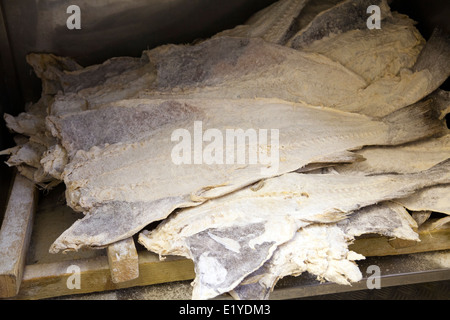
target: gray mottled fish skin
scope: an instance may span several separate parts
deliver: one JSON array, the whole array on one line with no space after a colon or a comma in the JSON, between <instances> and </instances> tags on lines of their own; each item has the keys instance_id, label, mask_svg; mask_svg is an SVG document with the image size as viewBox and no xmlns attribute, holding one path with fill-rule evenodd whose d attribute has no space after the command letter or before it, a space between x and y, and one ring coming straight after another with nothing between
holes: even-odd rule
<instances>
[{"instance_id":1,"label":"gray mottled fish skin","mask_svg":"<svg viewBox=\"0 0 450 320\"><path fill-rule=\"evenodd\" d=\"M348 250L348 245L353 241L355 236L375 233L389 237L415 241L419 240L418 234L414 231L418 226L402 206L389 202L376 205L368 206L353 213L350 217L335 224L327 225L311 225L299 230L293 239L277 248L272 258L266 262L263 266L248 276L236 287L230 293L235 299L244 300L254 299L263 300L270 298L270 293L281 278L292 275L298 276L307 271L321 279L347 285L360 280L362 275L353 261L365 258Z\"/></svg>"},{"instance_id":2,"label":"gray mottled fish skin","mask_svg":"<svg viewBox=\"0 0 450 320\"><path fill-rule=\"evenodd\" d=\"M319 53L326 56L334 61L338 62L362 77L369 83L379 78L389 75L398 75L401 70L405 68L412 68L416 62L417 58L425 44L425 40L415 27L415 22L406 16L393 12L392 17L383 22L382 28L372 30L367 28L359 29L354 29L341 33L331 35L319 40L315 41L302 49L302 51Z\"/></svg>"},{"instance_id":3,"label":"gray mottled fish skin","mask_svg":"<svg viewBox=\"0 0 450 320\"><path fill-rule=\"evenodd\" d=\"M47 117L47 126L51 128L56 134L71 158L80 150L89 151L92 147L131 141L138 141L149 138L163 128L178 122L190 120L194 121L195 109L186 104L168 100L150 105L145 101L139 102L131 108L122 106L112 106L95 110L77 113L73 113L56 117L52 116Z\"/></svg>"},{"instance_id":4,"label":"gray mottled fish skin","mask_svg":"<svg viewBox=\"0 0 450 320\"><path fill-rule=\"evenodd\" d=\"M130 202L148 203L147 210L137 213L132 210L125 212L110 211L110 216L90 221L96 226L78 238L70 235L76 229L84 229L84 223L78 223L67 230L56 242L63 242L54 248L63 248L68 242L64 238L69 237L73 242L69 247L73 249L94 245L107 245L118 240L117 236L104 238L103 244L96 241L97 234L109 235L108 220L113 225L116 218L122 221L122 216L127 215L130 220L140 221L142 228L154 221L164 219L176 207L198 205L208 199L218 197L273 175L294 171L310 163L330 162L331 155L348 162L348 150L372 144L397 144L427 136L441 129L441 122L414 106L387 117L381 121L374 121L364 116L344 113L335 110L316 108L274 100L193 100L177 101L190 106L185 113L186 118L173 114L173 123L165 120L168 114L157 114L166 125L157 128L158 134L152 135L154 129L150 126L140 134L151 138L136 141L132 135L125 134L132 127L130 123L122 123L111 130L112 137L123 137L126 141L117 142L108 146L93 146L88 152L79 150L65 169L63 176L67 188L66 195L67 202L73 209L87 213L85 220L111 200ZM279 166L277 171L267 171L268 164L259 163L250 165L231 164L175 165L172 161L171 154L174 144L170 139L174 129L193 127L193 119L203 120L203 128L213 128L224 130L231 127L244 129L251 128L275 128L279 130ZM59 137L70 137L61 144L89 145L91 139L79 142L86 135L81 126L77 132L77 118L73 118L73 125L60 127L68 133L58 132ZM124 110L133 114L133 106L147 105L150 116L152 109L168 101L135 100L120 102ZM171 209L151 210L150 202L177 196L183 197L188 203L175 203ZM82 112L75 115L84 119L89 119L95 126L102 127L100 110L86 111L92 117L85 117ZM135 229L134 225L132 229L122 234L130 237ZM138 123L146 122L140 117ZM75 142L69 138L75 136Z\"/></svg>"},{"instance_id":5,"label":"gray mottled fish skin","mask_svg":"<svg viewBox=\"0 0 450 320\"><path fill-rule=\"evenodd\" d=\"M351 99L358 90L364 88L367 84L362 78L341 65L321 55L301 52L290 48L276 45L259 38L240 38L221 37L211 39L194 46L167 45L147 52L158 73L154 88L141 93L140 98L205 98L214 99L275 98L297 102L305 102L312 105L332 106L345 99Z\"/></svg>"},{"instance_id":6,"label":"gray mottled fish skin","mask_svg":"<svg viewBox=\"0 0 450 320\"><path fill-rule=\"evenodd\" d=\"M59 90L63 90L63 85L60 78L64 77L64 72L70 72L83 69L83 67L70 58L63 57L59 57L53 54L43 54L31 53L26 56L27 63L32 66L35 73L42 81L42 95L55 95Z\"/></svg>"},{"instance_id":7,"label":"gray mottled fish skin","mask_svg":"<svg viewBox=\"0 0 450 320\"><path fill-rule=\"evenodd\" d=\"M262 235L265 231L265 226L263 222L249 225L217 229L208 229L192 236L186 239L186 243L189 248L191 258L194 262L195 267L196 277L193 283L194 287L192 297L194 299L206 299L214 297L228 291L233 288L248 274L263 264L276 248L278 244L276 241L259 243L252 247L248 244L253 240Z\"/></svg>"},{"instance_id":8,"label":"gray mottled fish skin","mask_svg":"<svg viewBox=\"0 0 450 320\"><path fill-rule=\"evenodd\" d=\"M307 46L313 42L319 40L332 34L341 33L351 30L367 28L367 20L369 16L367 13L367 8L371 5L378 5L381 10L381 16L383 19L390 16L390 9L385 0L379 0L375 1L371 0L347 0L321 13L314 18L309 25L299 32L291 41L291 46L296 49L301 49Z\"/></svg>"},{"instance_id":9,"label":"gray mottled fish skin","mask_svg":"<svg viewBox=\"0 0 450 320\"><path fill-rule=\"evenodd\" d=\"M242 37L248 38L255 37L260 37L269 42L280 44L284 44L287 40L287 34L295 19L309 0L280 0L257 13L248 20L245 25L241 25L229 30L218 33L215 37L225 36Z\"/></svg>"},{"instance_id":10,"label":"gray mottled fish skin","mask_svg":"<svg viewBox=\"0 0 450 320\"><path fill-rule=\"evenodd\" d=\"M43 82L43 93L50 94L56 94L60 89L65 93L77 92L86 88L99 85L108 79L116 76L128 71L139 68L148 63L145 56L142 58L124 57L112 58L101 64L91 66L84 68L79 65L73 60L69 58L59 57L52 54L31 54L27 56L27 61L33 68L36 74Z\"/></svg>"},{"instance_id":11,"label":"gray mottled fish skin","mask_svg":"<svg viewBox=\"0 0 450 320\"><path fill-rule=\"evenodd\" d=\"M359 209L379 202L402 197L407 194L412 195L415 190L428 186L450 181L450 159L426 171L414 174L375 176L311 175L290 173L277 177L264 180L260 185L243 189L216 199L212 199L198 207L185 209L168 218L152 231L140 233L139 242L149 250L162 255L172 254L189 256L189 240L194 234L199 242L206 242L204 230L209 228L213 223L215 231L224 228L233 240L233 227L239 228L246 220L248 224L255 219L267 220L265 233L259 235L257 243L275 243L279 245L287 240L280 235L295 235L286 231L289 220L294 231L314 223L332 223L345 219L346 215L354 213ZM404 209L393 204L381 212L369 210L361 211L361 216L356 217L354 223L361 226L363 232L376 232L417 240L417 236L411 229L415 224L412 219L405 219L408 215ZM242 260L237 259L230 265L225 261L214 260L215 265L219 266L224 279L219 283L228 283L223 286L219 284L212 290L210 285L200 281L196 283L200 292L209 292L214 296L206 295L201 298L209 298L222 293L239 279L254 271L258 265L270 258L270 252L264 250L253 262L250 256ZM238 263L245 264L245 272L238 277L231 271L228 279L227 269L240 270ZM212 268L203 265L195 268L202 275ZM237 251L230 246L222 248L222 256L227 256L230 251ZM361 231L347 228L348 235L355 235ZM285 221L281 226L274 223L281 220ZM391 217L389 221L384 221L385 214ZM377 228L371 224L377 220ZM395 220L393 210L399 219ZM327 279L332 279L330 273ZM255 269L249 270L250 265Z\"/></svg>"},{"instance_id":12,"label":"gray mottled fish skin","mask_svg":"<svg viewBox=\"0 0 450 320\"><path fill-rule=\"evenodd\" d=\"M349 218L339 222L336 224L343 230L346 235L354 237L360 236L364 234L372 233L382 235L391 238L396 238L414 241L420 241L418 234L416 233L418 226L416 222L406 210L404 207L398 204L394 200L366 207L354 212Z\"/></svg>"},{"instance_id":13,"label":"gray mottled fish skin","mask_svg":"<svg viewBox=\"0 0 450 320\"><path fill-rule=\"evenodd\" d=\"M348 236L335 224L314 224L298 230L293 239L277 248L270 260L268 261L259 269L245 278L241 284L233 289L230 293L235 299L244 300L261 300L268 299L273 288L280 278L290 275L297 276L305 272L315 275L317 279L322 281L326 280L344 285L348 285L352 282L356 282L362 279L362 275L358 267L354 261L364 259L363 256L348 250L348 246L352 240L352 236Z\"/></svg>"},{"instance_id":14,"label":"gray mottled fish skin","mask_svg":"<svg viewBox=\"0 0 450 320\"><path fill-rule=\"evenodd\" d=\"M450 91L447 91L439 89L435 91L434 91L429 97L435 101L435 109L439 114L439 119L445 119L445 118L449 113L450 115Z\"/></svg>"},{"instance_id":15,"label":"gray mottled fish skin","mask_svg":"<svg viewBox=\"0 0 450 320\"><path fill-rule=\"evenodd\" d=\"M430 82L427 94L430 94L441 86L447 79L450 75L450 34L438 28L436 28L419 56L416 63L413 68L413 71L418 72L425 70L428 70L432 75L432 81Z\"/></svg>"}]
</instances>

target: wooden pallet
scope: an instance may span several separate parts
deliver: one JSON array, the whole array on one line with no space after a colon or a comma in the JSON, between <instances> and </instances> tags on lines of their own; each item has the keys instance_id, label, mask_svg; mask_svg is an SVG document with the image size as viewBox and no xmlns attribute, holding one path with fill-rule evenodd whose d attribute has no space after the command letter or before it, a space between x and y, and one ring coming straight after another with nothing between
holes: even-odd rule
<instances>
[{"instance_id":1,"label":"wooden pallet","mask_svg":"<svg viewBox=\"0 0 450 320\"><path fill-rule=\"evenodd\" d=\"M73 211L65 205L62 188L58 188L41 198L38 205L38 193L36 187L28 180L17 174L15 177L0 233L0 298L25 299L38 299L69 295L95 292L193 279L195 275L193 262L185 258L170 256L162 260L156 255L135 244L135 239L130 238L103 249L53 255L48 253L49 246L63 231L83 215ZM450 249L450 228L448 224L435 228L435 221L429 220L418 229L421 242L408 242L389 239L385 237L367 237L358 239L351 245L350 249L366 256L377 256L394 255Z\"/></svg>"}]
</instances>

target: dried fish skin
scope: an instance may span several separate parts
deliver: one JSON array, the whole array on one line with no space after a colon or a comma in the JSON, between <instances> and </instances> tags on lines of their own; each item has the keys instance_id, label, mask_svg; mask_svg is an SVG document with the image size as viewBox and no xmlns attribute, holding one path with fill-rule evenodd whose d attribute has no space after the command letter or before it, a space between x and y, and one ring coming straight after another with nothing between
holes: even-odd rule
<instances>
[{"instance_id":1,"label":"dried fish skin","mask_svg":"<svg viewBox=\"0 0 450 320\"><path fill-rule=\"evenodd\" d=\"M248 187L209 201L199 206L182 210L166 219L152 231L144 231L139 236L139 242L149 250L162 255L172 254L193 257L189 253L190 240L195 235L195 246L208 241L205 237L211 236L204 230L227 230L228 234L233 234L233 229L263 219L266 229L272 228L271 232L265 232L258 243L280 244L286 242L286 238L279 240L281 236L294 235L285 230L286 226L292 226L294 232L300 228L308 229L311 224L325 223L332 224L345 219L348 215L361 213L348 223L340 225L346 233L351 238L359 233L375 232L403 238L419 240L412 228L417 226L412 218L406 219L407 214L403 207L393 204L388 205L385 209L379 207L368 209L360 209L382 201L394 199L406 194L412 194L416 190L428 185L432 185L450 180L448 172L449 160L427 171L415 174L375 176L314 175L291 173L264 180L261 186L254 188ZM226 270L238 269L237 264L241 261L248 267L252 260L233 259L232 265L227 265L227 260L220 263L215 258L214 263L218 266L223 274L221 281L228 284L237 282L238 276L228 280ZM228 286L219 285L211 289L211 283L205 284L199 280L196 284L199 288L199 292L223 293ZM322 275L329 280L346 283L337 271L317 271L311 271ZM270 258L270 253L266 249L263 256L259 256L252 264L253 270L245 269L245 275L258 269L254 268ZM202 264L196 266L197 274L205 274L208 265ZM336 267L348 271L348 261L344 260L342 266L340 261ZM226 256L228 251L237 251L226 246L222 250L221 255ZM194 262L206 251L196 251ZM381 223L375 227L370 223L376 220ZM319 261L314 264L320 270L321 263ZM200 297L207 298L215 297L208 294ZM276 224L282 219L282 227ZM355 228L348 227L352 222Z\"/></svg>"},{"instance_id":2,"label":"dried fish skin","mask_svg":"<svg viewBox=\"0 0 450 320\"><path fill-rule=\"evenodd\" d=\"M355 237L370 233L382 235L391 238L396 238L413 241L420 241L419 236L417 233L418 225L417 223L406 210L404 207L398 204L394 200L370 206L360 209L345 220L338 222L337 224L344 232L347 236Z\"/></svg>"},{"instance_id":3,"label":"dried fish skin","mask_svg":"<svg viewBox=\"0 0 450 320\"><path fill-rule=\"evenodd\" d=\"M258 12L253 16L243 25L238 26L232 29L223 31L214 36L215 37L227 36L248 38L255 37L260 37L269 42L280 44L284 44L288 38L287 34L295 19L300 13L309 0L279 0L268 7Z\"/></svg>"},{"instance_id":4,"label":"dried fish skin","mask_svg":"<svg viewBox=\"0 0 450 320\"><path fill-rule=\"evenodd\" d=\"M235 299L246 300L252 299L265 300L269 298L271 292L279 280L286 276L300 276L303 272L308 272L316 276L321 281L329 281L344 285L349 285L362 279L362 275L355 261L365 259L363 256L347 249L355 237L364 234L375 233L390 237L414 241L419 241L418 235L414 230L418 227L404 208L391 202L369 206L356 211L346 219L333 224L313 224L299 230L293 239L277 248L272 257L260 268L245 278L241 284L233 289L230 293Z\"/></svg>"},{"instance_id":5,"label":"dried fish skin","mask_svg":"<svg viewBox=\"0 0 450 320\"><path fill-rule=\"evenodd\" d=\"M434 90L433 74L427 69L415 71L404 67L395 75L389 73L369 83L359 75L333 60L320 54L304 52L289 48L275 45L258 38L236 38L222 37L208 40L194 46L181 46L169 45L146 52L156 69L157 75L154 88L147 90L139 95L140 98L222 98L226 99L261 98L271 98L276 97L287 101L304 102L312 105L330 107L344 111L365 114L372 117L382 117L417 102Z\"/></svg>"},{"instance_id":6,"label":"dried fish skin","mask_svg":"<svg viewBox=\"0 0 450 320\"><path fill-rule=\"evenodd\" d=\"M274 253L271 259L265 263L262 267L244 279L243 283L233 289L230 293L233 298L241 300L264 300L268 299L270 294L278 280L286 276L291 275L297 276L306 271L317 276L318 280L322 281L327 280L348 286L352 282L356 282L362 279L362 275L358 267L354 261L364 259L363 256L348 250L348 246L352 239L352 237L346 235L339 227L334 224L314 224L301 229L297 232L292 240L280 246Z\"/></svg>"},{"instance_id":7,"label":"dried fish skin","mask_svg":"<svg viewBox=\"0 0 450 320\"><path fill-rule=\"evenodd\" d=\"M78 150L89 151L93 146L101 147L108 144L115 144L120 142L139 141L150 137L155 134L163 128L176 122L186 121L190 120L194 121L197 110L184 103L179 103L175 101L156 101L156 103L152 103L148 101L130 100L126 100L107 107L81 112L46 117L47 125L56 137L61 141L62 145L72 158Z\"/></svg>"},{"instance_id":8,"label":"dried fish skin","mask_svg":"<svg viewBox=\"0 0 450 320\"><path fill-rule=\"evenodd\" d=\"M187 98L232 99L275 98L297 102L304 102L312 105L325 106L331 106L337 103L345 97L351 97L359 90L368 85L362 78L341 65L321 55L301 52L287 47L275 45L258 38L239 38L221 37L211 39L194 46L171 45L160 47L146 52L150 60L155 66L157 74L154 88L141 93L139 98Z\"/></svg>"},{"instance_id":9,"label":"dried fish skin","mask_svg":"<svg viewBox=\"0 0 450 320\"><path fill-rule=\"evenodd\" d=\"M291 46L290 42L295 35L309 25L313 19L321 13L339 4L343 0L316 0L314 1L309 1L305 6L296 19L294 25L290 31L289 38L290 39L286 45Z\"/></svg>"},{"instance_id":10,"label":"dried fish skin","mask_svg":"<svg viewBox=\"0 0 450 320\"><path fill-rule=\"evenodd\" d=\"M450 34L445 32L439 28L435 28L430 38L421 52L413 69L414 72L419 72L427 70L432 74L432 78L428 88L427 95L430 94L439 88L447 79L450 75Z\"/></svg>"},{"instance_id":11,"label":"dried fish skin","mask_svg":"<svg viewBox=\"0 0 450 320\"><path fill-rule=\"evenodd\" d=\"M321 13L314 18L308 26L303 29L295 36L291 39L291 45L293 48L300 49L306 47L315 41L334 34L337 34L356 29L362 29L367 28L367 8L372 5L376 5L380 7L380 16L384 19L391 16L390 9L386 1L382 0L375 1L371 0L348 0L340 3Z\"/></svg>"},{"instance_id":12,"label":"dried fish skin","mask_svg":"<svg viewBox=\"0 0 450 320\"><path fill-rule=\"evenodd\" d=\"M54 95L58 93L58 91L63 90L63 85L61 79L64 75L64 71L74 71L83 69L84 68L71 58L57 56L53 54L44 54L32 53L25 56L28 63L33 69L35 73L42 81L42 95Z\"/></svg>"},{"instance_id":13,"label":"dried fish skin","mask_svg":"<svg viewBox=\"0 0 450 320\"><path fill-rule=\"evenodd\" d=\"M267 222L262 222L239 226L234 226L229 228L209 229L191 236L186 239L186 244L189 249L190 257L194 262L196 273L196 277L193 283L193 292L192 297L194 300L201 299L208 299L229 291L241 282L245 276L261 266L271 255L280 243L275 241L267 242L261 242L257 239L267 232ZM285 233L282 243L292 238L295 231L293 227L290 231ZM289 229L287 226L283 229Z\"/></svg>"},{"instance_id":14,"label":"dried fish skin","mask_svg":"<svg viewBox=\"0 0 450 320\"><path fill-rule=\"evenodd\" d=\"M382 23L383 27L380 29L371 30L367 28L350 30L342 33L326 37L320 40L315 41L301 50L308 52L315 52L326 56L335 61L340 63L357 74L361 75L369 84L375 80L388 75L398 75L401 69L413 67L426 42L414 25L414 21L403 15L393 13L393 17Z\"/></svg>"},{"instance_id":15,"label":"dried fish skin","mask_svg":"<svg viewBox=\"0 0 450 320\"><path fill-rule=\"evenodd\" d=\"M129 71L140 67L144 64L148 63L144 55L143 58L125 57L117 57L106 60L104 63L90 66L84 68L77 63L72 59L63 57L59 57L53 54L40 54L34 53L27 56L27 61L33 68L36 74L43 81L43 94L55 95L60 91L67 93L76 93L83 89L99 85L108 79Z\"/></svg>"},{"instance_id":16,"label":"dried fish skin","mask_svg":"<svg viewBox=\"0 0 450 320\"><path fill-rule=\"evenodd\" d=\"M333 106L339 109L350 112L357 112L376 117L383 116L400 108L417 102L437 89L450 75L450 40L449 35L437 29L423 47L424 40L408 18L398 14L391 15L387 4L382 0L381 15L384 19L382 30L368 30L366 26L362 26L366 8L370 5L364 1L346 1L320 14L303 30L292 40L291 47L303 50L316 50L342 63L351 70L363 76L368 83L367 87L357 92L350 99L344 98ZM337 18L336 32L328 31L328 20L322 17L330 17ZM394 28L388 36L378 37L370 37L382 33L385 28ZM395 44L386 49L382 49L385 41L391 37ZM343 15L342 9L348 6L355 10L353 14ZM371 50L363 45L377 45L375 41L383 39L383 44ZM362 60L372 61L369 65L376 67L367 70ZM367 49L368 55L361 53L355 55L350 52ZM352 45L353 41L357 41L354 36L359 34L363 37L356 45ZM389 51L401 43L396 55ZM390 58L384 55L386 54L394 60L399 59L393 64L389 62ZM344 46L341 50L335 46L340 43ZM325 29L325 34L315 31ZM367 38L361 35L367 33Z\"/></svg>"}]
</instances>

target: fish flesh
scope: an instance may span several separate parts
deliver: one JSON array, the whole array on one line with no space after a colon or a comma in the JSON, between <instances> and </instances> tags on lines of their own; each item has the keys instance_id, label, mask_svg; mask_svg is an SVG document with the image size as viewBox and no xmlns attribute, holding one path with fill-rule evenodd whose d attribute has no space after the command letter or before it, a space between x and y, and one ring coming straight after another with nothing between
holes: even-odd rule
<instances>
[{"instance_id":1,"label":"fish flesh","mask_svg":"<svg viewBox=\"0 0 450 320\"><path fill-rule=\"evenodd\" d=\"M300 276L304 271L316 276L318 281L328 281L344 285L349 285L362 279L362 275L355 261L365 259L365 257L348 249L348 247L356 237L365 234L378 234L393 238L398 238L413 241L419 241L418 234L413 230L418 228L415 222L403 207L390 202L386 202L381 204L369 206L355 212L346 219L333 224L313 224L298 230L293 239L277 248L272 257L260 268L249 275L236 287L230 293L235 299L246 300L252 299L256 300L268 299L276 284L280 279L286 276Z\"/></svg>"},{"instance_id":2,"label":"fish flesh","mask_svg":"<svg viewBox=\"0 0 450 320\"><path fill-rule=\"evenodd\" d=\"M338 165L333 168L340 174L361 174L359 175L390 173L409 173L422 171L428 169L437 164L445 160L450 158L450 133L440 137L430 138L398 146L388 147L390 146L380 146L366 147L360 150L355 151L359 156L366 160L342 165Z\"/></svg>"},{"instance_id":3,"label":"fish flesh","mask_svg":"<svg viewBox=\"0 0 450 320\"><path fill-rule=\"evenodd\" d=\"M450 185L441 185L428 187L418 191L412 195L408 197L400 199L394 200L409 210L414 211L429 211L442 213L450 215Z\"/></svg>"},{"instance_id":4,"label":"fish flesh","mask_svg":"<svg viewBox=\"0 0 450 320\"><path fill-rule=\"evenodd\" d=\"M300 49L306 47L315 41L322 39L326 37L352 30L359 29L367 29L367 21L368 17L367 12L367 8L372 5L377 5L380 9L380 16L383 20L391 16L391 12L386 0L348 0L342 2L319 14L304 28L297 33L290 41L293 48Z\"/></svg>"},{"instance_id":5,"label":"fish flesh","mask_svg":"<svg viewBox=\"0 0 450 320\"><path fill-rule=\"evenodd\" d=\"M138 241L149 250L162 255L182 255L198 262L202 256L211 257L208 262L196 264L196 274L202 275L217 269L221 270L220 280L202 282L203 276L196 277L194 283L195 299L207 299L231 290L233 285L242 281L248 274L257 269L271 257L271 250L258 250L257 259L252 261L249 255L245 260L238 256L234 259L220 259L227 256L230 250L233 257L240 248L254 247L258 244L265 247L280 245L280 238L294 236L296 230L303 228L313 223L333 223L344 219L350 214L359 209L379 202L403 197L414 193L418 189L450 181L450 159L428 170L418 173L399 175L357 176L337 175L321 175L289 173L262 181L258 186L245 188L219 198L210 200L200 206L184 209L166 219L153 230L141 232ZM257 232L246 238L234 246L205 246L201 244L217 241L211 234L217 235L229 243L236 243L239 234L243 234L242 227L246 230L255 224L254 216L261 221ZM291 233L287 233L286 227L293 218ZM194 236L195 251L190 250L191 240ZM241 269L239 263L246 264ZM216 252L222 247L221 253Z\"/></svg>"},{"instance_id":6,"label":"fish flesh","mask_svg":"<svg viewBox=\"0 0 450 320\"><path fill-rule=\"evenodd\" d=\"M378 30L371 30L367 28L361 29L355 29L323 38L315 41L302 49L302 51L309 52L315 52L326 56L334 61L338 62L350 70L361 76L369 83L386 76L391 75L398 75L403 68L411 68L415 65L416 61L426 42L418 31L414 26L415 22L406 16L396 13L392 13L392 17L383 22L383 27Z\"/></svg>"},{"instance_id":7,"label":"fish flesh","mask_svg":"<svg viewBox=\"0 0 450 320\"><path fill-rule=\"evenodd\" d=\"M311 163L321 163L323 158L329 161L331 155L348 161L348 150L357 149L365 145L400 144L442 131L442 123L420 105L407 108L385 118L381 121L374 121L365 116L286 102L278 100L187 100L127 100L116 103L106 117L103 109L91 110L52 119L58 137L69 156L69 162L65 167L62 175L66 186L66 198L68 205L77 211L86 212L85 216L62 234L51 247L52 252L63 250L76 250L85 246L95 247L104 246L134 234L151 222L165 219L175 208L198 205L207 200L236 190L265 178L296 170ZM266 160L254 164L233 162L226 165L216 162L201 165L187 164L175 165L172 156L174 143L170 138L176 129L191 129L195 121L202 121L202 127L206 129L212 128L225 133L230 128L246 130L254 128L279 131L278 146L270 156L267 148L274 144L273 135L260 146L265 157L277 156L274 162ZM249 150L249 139L245 140L243 150ZM168 112L154 112L167 107ZM88 127L94 132L98 130L99 134L86 131ZM140 117L133 117L139 109ZM59 121L68 121L63 125L58 125Z\"/></svg>"},{"instance_id":8,"label":"fish flesh","mask_svg":"<svg viewBox=\"0 0 450 320\"><path fill-rule=\"evenodd\" d=\"M155 77L154 68L145 60L146 56L142 58L123 57L110 59L101 64L84 68L70 58L61 57L51 54L42 54L32 53L26 56L28 63L32 66L35 73L42 81L42 94L40 100L15 117L5 113L4 117L7 127L13 132L29 137L29 143L22 143L14 149L4 150L2 154L10 154L10 159L7 164L16 166L23 174L43 188L49 189L58 183L61 172L57 173L57 170L61 171L61 160L56 167L49 166L48 155L54 151L57 143L46 127L46 116L51 115L61 115L65 113L72 113L96 108L106 103L119 99L130 98L139 91L150 86ZM47 161L46 166L42 166L41 161ZM21 160L26 153L27 158ZM60 155L62 150L58 149Z\"/></svg>"},{"instance_id":9,"label":"fish flesh","mask_svg":"<svg viewBox=\"0 0 450 320\"><path fill-rule=\"evenodd\" d=\"M286 276L297 276L305 272L315 275L321 281L327 280L346 285L352 282L356 282L362 279L362 275L355 261L364 259L363 256L347 249L352 238L346 235L339 227L334 224L314 224L301 229L297 232L292 240L280 246L275 252L270 260L266 262L263 266L248 276L237 286L229 292L234 299L241 300L265 300L269 298L270 293L278 280Z\"/></svg>"},{"instance_id":10,"label":"fish flesh","mask_svg":"<svg viewBox=\"0 0 450 320\"><path fill-rule=\"evenodd\" d=\"M288 33L286 37L290 40L284 45L291 46L291 41L294 36L300 31L307 27L316 16L325 11L335 6L343 0L316 0L314 1L309 1L302 10L295 20Z\"/></svg>"}]
</instances>

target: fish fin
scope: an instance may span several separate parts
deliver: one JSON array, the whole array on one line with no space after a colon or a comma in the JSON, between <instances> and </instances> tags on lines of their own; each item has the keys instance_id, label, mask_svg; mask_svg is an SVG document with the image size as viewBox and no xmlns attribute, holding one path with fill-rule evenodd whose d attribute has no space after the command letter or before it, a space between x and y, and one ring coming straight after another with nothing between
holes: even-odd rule
<instances>
[{"instance_id":1,"label":"fish fin","mask_svg":"<svg viewBox=\"0 0 450 320\"><path fill-rule=\"evenodd\" d=\"M420 139L425 138L444 133L446 130L445 122L439 119L439 115L434 105L436 102L432 99L428 99L416 103L398 110L382 118L382 121L390 127L388 141L394 145L414 141Z\"/></svg>"},{"instance_id":2,"label":"fish fin","mask_svg":"<svg viewBox=\"0 0 450 320\"><path fill-rule=\"evenodd\" d=\"M449 158L435 165L429 169L421 172L423 174L427 175L436 185L439 184L443 184L450 183L450 158Z\"/></svg>"},{"instance_id":3,"label":"fish fin","mask_svg":"<svg viewBox=\"0 0 450 320\"><path fill-rule=\"evenodd\" d=\"M427 42L420 54L413 68L413 71L418 72L424 70L428 70L432 75L432 81L429 86L430 93L443 84L450 75L450 34L445 32L439 28L435 28L430 38Z\"/></svg>"}]
</instances>

